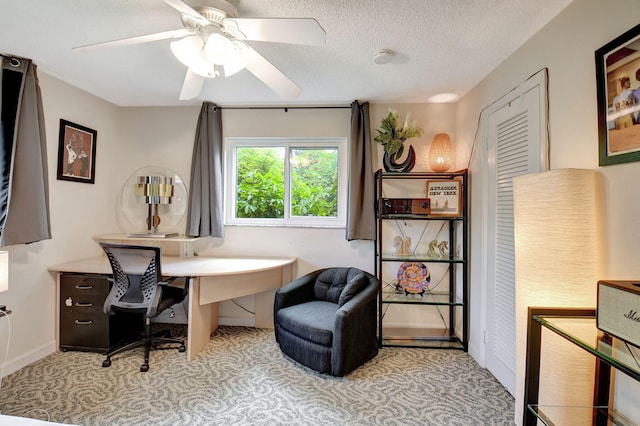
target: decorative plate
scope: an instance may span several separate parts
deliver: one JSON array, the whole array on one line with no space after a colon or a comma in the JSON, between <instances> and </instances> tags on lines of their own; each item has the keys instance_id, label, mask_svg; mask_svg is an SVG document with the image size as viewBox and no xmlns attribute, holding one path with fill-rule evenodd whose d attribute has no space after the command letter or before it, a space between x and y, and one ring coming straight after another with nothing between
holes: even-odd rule
<instances>
[{"instance_id":1,"label":"decorative plate","mask_svg":"<svg viewBox=\"0 0 640 426\"><path fill-rule=\"evenodd\" d=\"M430 273L427 267L423 263L417 262L404 262L397 271L398 288L404 290L405 294L423 294L430 283Z\"/></svg>"}]
</instances>

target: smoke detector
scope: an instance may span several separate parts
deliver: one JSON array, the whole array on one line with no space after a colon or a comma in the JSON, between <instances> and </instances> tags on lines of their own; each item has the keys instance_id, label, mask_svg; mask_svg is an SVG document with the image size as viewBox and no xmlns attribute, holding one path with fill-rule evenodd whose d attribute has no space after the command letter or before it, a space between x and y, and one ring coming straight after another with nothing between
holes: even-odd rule
<instances>
[{"instance_id":1,"label":"smoke detector","mask_svg":"<svg viewBox=\"0 0 640 426\"><path fill-rule=\"evenodd\" d=\"M376 51L373 55L373 59L374 63L379 64L385 64L389 63L392 59L395 53L393 50L389 49L381 49Z\"/></svg>"}]
</instances>

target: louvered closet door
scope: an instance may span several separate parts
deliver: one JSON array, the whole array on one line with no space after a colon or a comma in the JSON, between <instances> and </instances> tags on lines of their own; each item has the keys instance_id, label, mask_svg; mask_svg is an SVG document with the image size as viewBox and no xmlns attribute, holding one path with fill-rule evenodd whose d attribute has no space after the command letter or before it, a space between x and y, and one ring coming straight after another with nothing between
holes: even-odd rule
<instances>
[{"instance_id":1,"label":"louvered closet door","mask_svg":"<svg viewBox=\"0 0 640 426\"><path fill-rule=\"evenodd\" d=\"M515 395L515 367L516 363L515 330L515 284L512 179L517 176L545 170L547 161L545 136L546 118L545 107L545 74L540 80L530 80L496 104L487 114L485 143L489 167L488 172L487 245L488 257L486 335L486 366L511 394Z\"/></svg>"}]
</instances>

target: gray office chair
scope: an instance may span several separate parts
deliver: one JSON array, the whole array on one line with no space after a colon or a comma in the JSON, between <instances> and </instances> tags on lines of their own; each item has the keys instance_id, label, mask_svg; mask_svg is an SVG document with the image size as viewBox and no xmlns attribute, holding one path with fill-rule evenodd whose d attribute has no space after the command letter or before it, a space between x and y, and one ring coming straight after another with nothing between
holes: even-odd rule
<instances>
[{"instance_id":1,"label":"gray office chair","mask_svg":"<svg viewBox=\"0 0 640 426\"><path fill-rule=\"evenodd\" d=\"M168 334L156 335L151 334L151 319L157 316L163 311L171 306L184 300L186 295L186 288L173 287L168 285L172 280L163 281L160 268L161 251L160 247L140 246L100 243L110 263L113 273L113 285L104 303L104 312L111 315L121 312L139 313L144 315L144 336L139 340L124 345L108 352L102 366L108 368L111 364L111 357L118 354L141 346L145 346L144 362L140 368L141 373L149 370L149 357L150 349L162 344L173 343L179 345L179 352L185 352L184 340L171 338Z\"/></svg>"}]
</instances>

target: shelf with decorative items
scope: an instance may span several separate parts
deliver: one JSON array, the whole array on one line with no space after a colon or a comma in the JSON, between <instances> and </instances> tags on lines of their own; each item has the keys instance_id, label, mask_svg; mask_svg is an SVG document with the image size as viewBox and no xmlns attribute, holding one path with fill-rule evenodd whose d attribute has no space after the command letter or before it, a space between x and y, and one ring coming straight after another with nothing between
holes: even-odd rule
<instances>
[{"instance_id":1,"label":"shelf with decorative items","mask_svg":"<svg viewBox=\"0 0 640 426\"><path fill-rule=\"evenodd\" d=\"M378 170L375 175L376 222L375 275L380 280L378 330L379 346L435 347L468 350L468 277L467 170L452 172L401 172L397 173Z\"/></svg>"}]
</instances>

